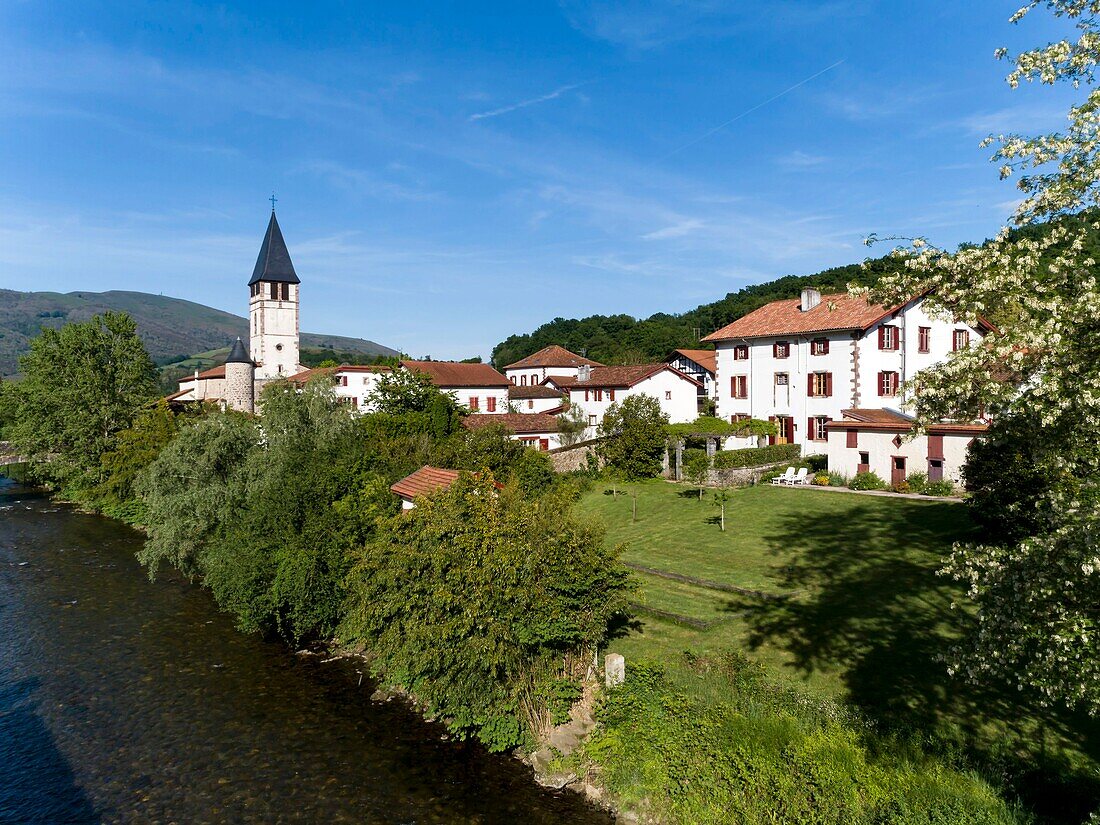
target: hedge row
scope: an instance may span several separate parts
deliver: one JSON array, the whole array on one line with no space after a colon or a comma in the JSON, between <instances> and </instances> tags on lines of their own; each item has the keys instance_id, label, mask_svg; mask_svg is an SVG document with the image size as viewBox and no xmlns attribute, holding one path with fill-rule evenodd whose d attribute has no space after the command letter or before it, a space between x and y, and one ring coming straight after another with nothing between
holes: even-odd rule
<instances>
[{"instance_id":1,"label":"hedge row","mask_svg":"<svg viewBox=\"0 0 1100 825\"><path fill-rule=\"evenodd\" d=\"M799 459L801 454L801 446L796 444L779 444L753 448L748 448L717 452L714 457L713 462L714 469L721 470L758 466L785 461L791 461Z\"/></svg>"}]
</instances>

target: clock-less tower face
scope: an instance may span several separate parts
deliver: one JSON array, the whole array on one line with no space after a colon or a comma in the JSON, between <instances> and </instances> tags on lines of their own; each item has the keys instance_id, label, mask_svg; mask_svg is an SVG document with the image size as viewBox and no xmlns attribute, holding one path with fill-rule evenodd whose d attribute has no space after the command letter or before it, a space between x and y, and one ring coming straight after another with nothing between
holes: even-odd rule
<instances>
[{"instance_id":1,"label":"clock-less tower face","mask_svg":"<svg viewBox=\"0 0 1100 825\"><path fill-rule=\"evenodd\" d=\"M250 290L250 356L257 364L256 379L268 379L292 375L302 371L299 362L299 297L300 285L274 212L273 211L249 286Z\"/></svg>"}]
</instances>

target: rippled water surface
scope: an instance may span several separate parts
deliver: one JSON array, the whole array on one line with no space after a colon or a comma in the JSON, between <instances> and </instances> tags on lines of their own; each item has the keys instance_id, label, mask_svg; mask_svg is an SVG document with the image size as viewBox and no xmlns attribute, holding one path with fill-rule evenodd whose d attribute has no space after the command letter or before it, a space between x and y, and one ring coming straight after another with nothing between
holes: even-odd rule
<instances>
[{"instance_id":1,"label":"rippled water surface","mask_svg":"<svg viewBox=\"0 0 1100 825\"><path fill-rule=\"evenodd\" d=\"M351 663L290 654L282 646L239 634L201 589L168 575L151 584L133 557L141 537L116 522L81 513L0 479L0 822L115 822L598 823L610 821L573 794L556 794L534 787L528 769L513 760L442 739L442 731L396 703L370 703L372 688Z\"/></svg>"}]
</instances>

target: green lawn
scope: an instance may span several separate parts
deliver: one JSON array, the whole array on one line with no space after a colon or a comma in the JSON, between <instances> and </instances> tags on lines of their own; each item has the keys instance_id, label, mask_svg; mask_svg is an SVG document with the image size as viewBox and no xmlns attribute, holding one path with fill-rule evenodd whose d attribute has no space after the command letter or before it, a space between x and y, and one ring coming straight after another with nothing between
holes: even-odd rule
<instances>
[{"instance_id":1,"label":"green lawn","mask_svg":"<svg viewBox=\"0 0 1100 825\"><path fill-rule=\"evenodd\" d=\"M657 481L619 488L637 492L637 522L631 522L632 496L612 496L608 484L597 484L579 503L578 510L605 523L609 545L622 544L624 562L702 580L693 584L636 572L639 609L630 630L611 647L627 656L673 661L678 652L738 647L766 665L772 673L813 691L846 698L888 729L947 738L988 763L1041 762L1041 770L1030 779L1037 795L1068 805L1076 793L1100 798L1096 775L1100 759L1100 723L1077 715L1042 710L1014 692L974 687L950 678L940 657L967 617L949 606L959 585L935 573L953 542L974 537L964 504L760 486L735 490L726 506L726 532L715 523L718 510L709 497L700 502L688 487ZM715 588L708 582L786 597L772 599Z\"/></svg>"}]
</instances>

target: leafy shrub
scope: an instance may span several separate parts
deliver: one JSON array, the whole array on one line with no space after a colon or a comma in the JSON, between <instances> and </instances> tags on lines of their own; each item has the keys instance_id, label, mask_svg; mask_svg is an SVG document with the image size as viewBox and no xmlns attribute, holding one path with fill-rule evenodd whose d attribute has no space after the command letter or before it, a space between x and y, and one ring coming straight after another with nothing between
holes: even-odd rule
<instances>
[{"instance_id":1,"label":"leafy shrub","mask_svg":"<svg viewBox=\"0 0 1100 825\"><path fill-rule=\"evenodd\" d=\"M419 500L416 509L377 523L376 532L357 553L346 582L349 593L348 612L340 629L342 639L368 649L373 672L383 683L406 688L459 737L474 736L495 752L525 743L533 709L543 708L558 716L569 695L561 686L544 688L566 656L602 643L611 617L624 613L629 583L615 551L604 547L601 528L570 517L567 503L550 494L535 507L510 486L498 491L491 473L461 476L450 488Z\"/></svg>"},{"instance_id":2,"label":"leafy shrub","mask_svg":"<svg viewBox=\"0 0 1100 825\"><path fill-rule=\"evenodd\" d=\"M827 471L828 463L828 459L827 455L821 454L806 456L804 460L809 469L815 473Z\"/></svg>"},{"instance_id":3,"label":"leafy shrub","mask_svg":"<svg viewBox=\"0 0 1100 825\"><path fill-rule=\"evenodd\" d=\"M945 479L943 480L928 482L922 491L924 495L933 496L950 496L954 494L954 484L949 480Z\"/></svg>"},{"instance_id":4,"label":"leafy shrub","mask_svg":"<svg viewBox=\"0 0 1100 825\"><path fill-rule=\"evenodd\" d=\"M887 486L885 482L873 471L864 471L856 474L849 483L849 489L860 491L869 490L884 490Z\"/></svg>"},{"instance_id":5,"label":"leafy shrub","mask_svg":"<svg viewBox=\"0 0 1100 825\"><path fill-rule=\"evenodd\" d=\"M913 472L906 477L906 481L911 492L918 493L923 492L928 483L927 474L923 472Z\"/></svg>"},{"instance_id":6,"label":"leafy shrub","mask_svg":"<svg viewBox=\"0 0 1100 825\"><path fill-rule=\"evenodd\" d=\"M772 823L940 825L951 823L1007 825L1022 821L983 780L920 754L896 754L871 728L842 704L812 697L767 679L761 667L750 663L738 652L696 658L686 657L682 667L632 662L625 684L610 691L598 712L600 723L582 753L600 765L604 782L620 801L644 814L646 820L696 825L704 823Z\"/></svg>"},{"instance_id":7,"label":"leafy shrub","mask_svg":"<svg viewBox=\"0 0 1100 825\"><path fill-rule=\"evenodd\" d=\"M748 448L718 452L714 457L713 465L716 470L724 470L759 466L784 461L795 461L801 456L801 446L794 444L784 444L782 445L769 445L764 447Z\"/></svg>"},{"instance_id":8,"label":"leafy shrub","mask_svg":"<svg viewBox=\"0 0 1100 825\"><path fill-rule=\"evenodd\" d=\"M891 488L894 492L904 494L911 492L911 488L907 480L904 479L894 484L893 484Z\"/></svg>"},{"instance_id":9,"label":"leafy shrub","mask_svg":"<svg viewBox=\"0 0 1100 825\"><path fill-rule=\"evenodd\" d=\"M830 481L831 481L829 473L825 472L820 472L813 477L813 484L819 486L830 486Z\"/></svg>"},{"instance_id":10,"label":"leafy shrub","mask_svg":"<svg viewBox=\"0 0 1100 825\"><path fill-rule=\"evenodd\" d=\"M849 486L850 482L849 477L841 473L833 471L828 471L829 482L829 486L844 487Z\"/></svg>"}]
</instances>

